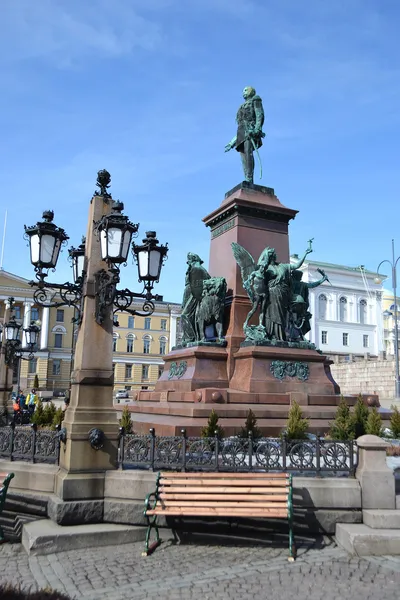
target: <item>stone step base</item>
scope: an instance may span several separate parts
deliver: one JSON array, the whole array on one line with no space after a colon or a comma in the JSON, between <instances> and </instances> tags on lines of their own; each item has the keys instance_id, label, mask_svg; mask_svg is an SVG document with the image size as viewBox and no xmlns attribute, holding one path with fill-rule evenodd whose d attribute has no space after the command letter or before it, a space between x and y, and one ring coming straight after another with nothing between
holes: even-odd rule
<instances>
[{"instance_id":1,"label":"stone step base","mask_svg":"<svg viewBox=\"0 0 400 600\"><path fill-rule=\"evenodd\" d=\"M400 510L395 509L391 510L375 509L369 509L367 510L363 510L363 523L369 527L373 529L383 529L400 530Z\"/></svg>"},{"instance_id":2,"label":"stone step base","mask_svg":"<svg viewBox=\"0 0 400 600\"><path fill-rule=\"evenodd\" d=\"M340 523L336 525L336 542L348 552L353 555L362 556L400 555L400 530L377 529L373 529L364 524Z\"/></svg>"},{"instance_id":3,"label":"stone step base","mask_svg":"<svg viewBox=\"0 0 400 600\"><path fill-rule=\"evenodd\" d=\"M105 523L70 526L61 526L49 520L41 520L24 525L22 533L22 544L28 555L44 555L59 552L94 547L125 544L145 540L146 528L138 526L131 526Z\"/></svg>"}]
</instances>

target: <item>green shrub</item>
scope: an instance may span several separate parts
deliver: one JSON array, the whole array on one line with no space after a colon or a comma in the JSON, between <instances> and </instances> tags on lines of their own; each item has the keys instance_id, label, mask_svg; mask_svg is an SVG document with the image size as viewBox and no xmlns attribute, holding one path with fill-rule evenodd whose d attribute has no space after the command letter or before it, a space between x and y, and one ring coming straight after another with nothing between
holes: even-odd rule
<instances>
[{"instance_id":1,"label":"green shrub","mask_svg":"<svg viewBox=\"0 0 400 600\"><path fill-rule=\"evenodd\" d=\"M219 418L218 415L214 409L212 409L206 426L202 428L201 435L203 437L215 437L216 434L220 438L224 437L224 432L222 427L218 423Z\"/></svg>"},{"instance_id":2,"label":"green shrub","mask_svg":"<svg viewBox=\"0 0 400 600\"><path fill-rule=\"evenodd\" d=\"M335 419L330 425L329 438L344 441L354 439L355 431L354 423L350 411L350 409L345 400L343 396L342 396L336 412Z\"/></svg>"},{"instance_id":3,"label":"green shrub","mask_svg":"<svg viewBox=\"0 0 400 600\"><path fill-rule=\"evenodd\" d=\"M55 414L56 414L56 407L54 403L50 402L51 403L47 403L44 409L43 414L43 420L42 425L45 426L52 426Z\"/></svg>"},{"instance_id":4,"label":"green shrub","mask_svg":"<svg viewBox=\"0 0 400 600\"><path fill-rule=\"evenodd\" d=\"M52 423L52 429L54 429L61 424L64 419L64 412L61 406L55 411Z\"/></svg>"},{"instance_id":5,"label":"green shrub","mask_svg":"<svg viewBox=\"0 0 400 600\"><path fill-rule=\"evenodd\" d=\"M37 391L39 387L39 379L37 374L35 374L34 379L33 388Z\"/></svg>"},{"instance_id":6,"label":"green shrub","mask_svg":"<svg viewBox=\"0 0 400 600\"><path fill-rule=\"evenodd\" d=\"M309 420L306 418L304 418L299 404L295 400L291 406L288 415L288 419L287 426L285 431L285 435L287 439L298 440L305 439L308 431L309 425Z\"/></svg>"},{"instance_id":7,"label":"green shrub","mask_svg":"<svg viewBox=\"0 0 400 600\"><path fill-rule=\"evenodd\" d=\"M397 406L392 406L391 408L393 412L392 411L392 415L390 419L390 428L392 432L392 436L395 438L400 438L400 412Z\"/></svg>"},{"instance_id":8,"label":"green shrub","mask_svg":"<svg viewBox=\"0 0 400 600\"><path fill-rule=\"evenodd\" d=\"M120 426L124 428L124 432L128 434L134 433L133 432L133 425L131 417L131 413L129 410L128 406L125 405L123 408L122 415L121 419L119 420Z\"/></svg>"},{"instance_id":9,"label":"green shrub","mask_svg":"<svg viewBox=\"0 0 400 600\"><path fill-rule=\"evenodd\" d=\"M253 439L257 439L262 437L262 431L258 428L257 423L257 419L255 415L251 409L249 409L246 419L244 427L242 427L240 432L239 437L244 438L248 438L249 434L252 434Z\"/></svg>"},{"instance_id":10,"label":"green shrub","mask_svg":"<svg viewBox=\"0 0 400 600\"><path fill-rule=\"evenodd\" d=\"M371 435L380 436L382 435L382 419L376 407L373 407L369 413L366 425L366 433Z\"/></svg>"},{"instance_id":11,"label":"green shrub","mask_svg":"<svg viewBox=\"0 0 400 600\"><path fill-rule=\"evenodd\" d=\"M43 418L44 412L43 403L39 400L37 404L34 412L31 418L31 423L37 425L38 427L43 425Z\"/></svg>"},{"instance_id":12,"label":"green shrub","mask_svg":"<svg viewBox=\"0 0 400 600\"><path fill-rule=\"evenodd\" d=\"M369 411L363 400L361 393L358 397L352 413L352 421L354 428L354 436L356 439L366 433L366 425L369 414Z\"/></svg>"}]
</instances>

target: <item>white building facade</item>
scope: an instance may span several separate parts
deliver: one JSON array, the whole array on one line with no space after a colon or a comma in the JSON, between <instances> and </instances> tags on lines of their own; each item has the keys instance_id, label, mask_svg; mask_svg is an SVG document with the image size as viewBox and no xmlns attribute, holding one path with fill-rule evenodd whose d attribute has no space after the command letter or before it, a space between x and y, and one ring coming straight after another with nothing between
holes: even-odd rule
<instances>
[{"instance_id":1,"label":"white building facade","mask_svg":"<svg viewBox=\"0 0 400 600\"><path fill-rule=\"evenodd\" d=\"M317 269L323 270L329 278L330 283L324 282L321 286L309 289L309 309L313 316L311 323L311 330L307 336L323 353L340 355L366 355L377 356L384 350L383 337L383 316L382 297L383 287L377 273L371 272L362 267L356 268L333 264L314 261L306 261L302 267L303 275L303 282L314 282L322 278ZM290 260L295 263L297 256L293 255Z\"/></svg>"}]
</instances>

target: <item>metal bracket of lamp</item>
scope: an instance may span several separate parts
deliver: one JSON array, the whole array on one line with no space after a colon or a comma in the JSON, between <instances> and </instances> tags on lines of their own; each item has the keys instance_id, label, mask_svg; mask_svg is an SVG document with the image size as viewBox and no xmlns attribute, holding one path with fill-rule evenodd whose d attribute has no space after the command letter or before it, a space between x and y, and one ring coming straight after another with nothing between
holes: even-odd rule
<instances>
[{"instance_id":1,"label":"metal bracket of lamp","mask_svg":"<svg viewBox=\"0 0 400 600\"><path fill-rule=\"evenodd\" d=\"M29 240L31 262L34 267L37 281L29 281L30 285L37 288L33 295L34 302L43 307L55 307L68 306L74 308L77 316L74 321L80 323L82 316L82 290L85 277L84 263L85 251L85 244L84 239L78 248L70 247L69 256L72 263L74 279L74 283L68 282L62 284L46 282L49 270L55 271L61 248L69 238L63 229L53 223L54 211L48 210L42 214L43 221L29 227L25 226L25 239Z\"/></svg>"},{"instance_id":2,"label":"metal bracket of lamp","mask_svg":"<svg viewBox=\"0 0 400 600\"><path fill-rule=\"evenodd\" d=\"M5 363L10 367L13 365L16 359L31 360L34 358L34 353L37 347L37 345L40 328L37 322L32 321L28 327L23 329L25 336L26 346L21 348L21 343L19 336L21 325L16 320L14 313L8 322L4 324L3 329L0 328L0 347L4 347ZM11 296L8 300L10 310L13 311L15 302Z\"/></svg>"},{"instance_id":3,"label":"metal bracket of lamp","mask_svg":"<svg viewBox=\"0 0 400 600\"><path fill-rule=\"evenodd\" d=\"M96 312L96 322L102 325L110 307L114 306L113 313L124 312L134 315L150 315L155 309L153 300L162 300L162 296L153 294L152 290L155 283L159 281L161 269L168 251L168 245L158 245L155 232L147 232L143 244L139 246L130 240L138 233L139 224L130 223L129 218L121 214L124 207L123 202L113 201L111 213L103 217L95 226L100 238L102 259L110 266L108 271L102 269L95 274ZM117 286L120 280L120 264L126 265L130 246L138 264L139 274L139 282L144 284L143 292L139 293L133 292L128 289L118 290ZM136 299L143 299L142 312L130 308ZM119 324L114 318L114 326Z\"/></svg>"}]
</instances>

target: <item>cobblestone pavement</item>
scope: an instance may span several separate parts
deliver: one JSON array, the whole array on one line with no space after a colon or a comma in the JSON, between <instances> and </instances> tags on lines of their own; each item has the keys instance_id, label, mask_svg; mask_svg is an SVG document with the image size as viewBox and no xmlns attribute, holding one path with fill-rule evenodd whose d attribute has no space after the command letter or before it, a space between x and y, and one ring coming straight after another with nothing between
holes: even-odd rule
<instances>
[{"instance_id":1,"label":"cobblestone pavement","mask_svg":"<svg viewBox=\"0 0 400 600\"><path fill-rule=\"evenodd\" d=\"M287 561L287 548L282 545L263 546L255 545L239 546L186 543L177 546L168 540L149 557L141 557L142 543L96 548L28 558L20 544L0 546L0 582L15 583L19 581L24 588L51 587L67 593L73 598L86 600L171 599L228 600L255 598L273 600L294 598L298 600L398 600L400 596L400 557L384 557L364 559L350 557L327 537L311 542L299 541L298 558L293 564Z\"/></svg>"}]
</instances>

